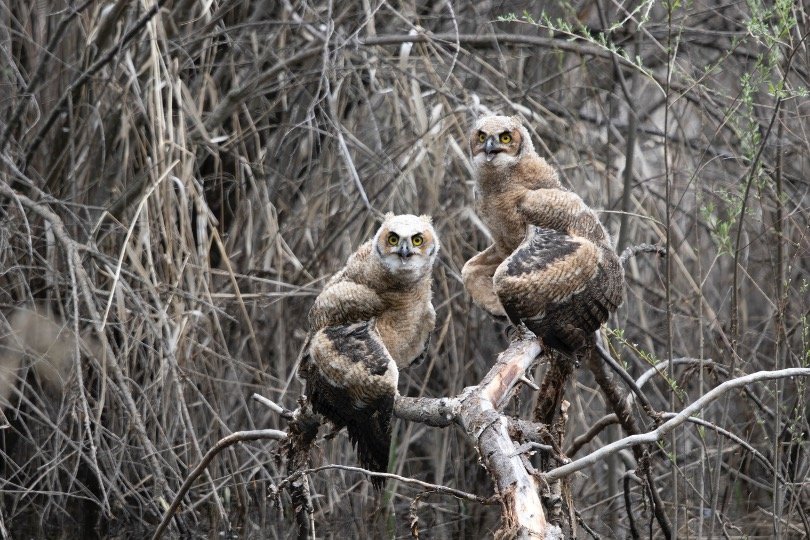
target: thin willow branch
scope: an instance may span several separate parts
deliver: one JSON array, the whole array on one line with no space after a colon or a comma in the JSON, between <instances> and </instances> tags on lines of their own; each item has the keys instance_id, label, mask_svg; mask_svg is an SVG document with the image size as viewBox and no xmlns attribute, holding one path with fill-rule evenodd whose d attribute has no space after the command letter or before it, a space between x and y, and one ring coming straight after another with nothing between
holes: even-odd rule
<instances>
[{"instance_id":1,"label":"thin willow branch","mask_svg":"<svg viewBox=\"0 0 810 540\"><path fill-rule=\"evenodd\" d=\"M654 430L641 434L629 436L601 448L579 459L551 470L544 475L549 481L565 477L598 463L609 455L636 445L653 443L661 440L666 435L684 423L693 415L707 406L730 390L753 383L776 379L803 376L810 376L810 368L791 368L775 371L761 371L724 382L711 390Z\"/></svg>"},{"instance_id":2,"label":"thin willow branch","mask_svg":"<svg viewBox=\"0 0 810 540\"><path fill-rule=\"evenodd\" d=\"M443 33L419 33L417 34L397 34L372 36L356 39L356 45L366 46L397 45L404 43L422 43L445 42L450 46L467 45L491 48L500 44L524 45L565 51L583 55L595 56L605 58L616 56L620 64L630 67L639 68L631 62L606 48L566 39L544 37L540 36L503 33L469 34Z\"/></svg>"},{"instance_id":3,"label":"thin willow branch","mask_svg":"<svg viewBox=\"0 0 810 540\"><path fill-rule=\"evenodd\" d=\"M175 496L171 504L164 514L160 524L152 536L152 540L156 540L160 538L194 481L203 473L208 465L215 456L224 449L237 443L251 441L268 439L273 440L284 440L287 436L285 432L272 429L261 429L235 432L221 439L210 449L205 454L198 465L188 475Z\"/></svg>"},{"instance_id":4,"label":"thin willow branch","mask_svg":"<svg viewBox=\"0 0 810 540\"><path fill-rule=\"evenodd\" d=\"M279 491L296 479L304 475L310 475L318 472L330 470L340 470L360 473L365 475L394 480L410 485L417 486L433 492L452 496L460 499L487 505L497 504L499 502L497 497L484 497L450 487L431 483L420 480L391 473L387 473L372 471L359 467L335 464L331 464L318 467L300 470L291 475L280 482L275 489Z\"/></svg>"}]
</instances>

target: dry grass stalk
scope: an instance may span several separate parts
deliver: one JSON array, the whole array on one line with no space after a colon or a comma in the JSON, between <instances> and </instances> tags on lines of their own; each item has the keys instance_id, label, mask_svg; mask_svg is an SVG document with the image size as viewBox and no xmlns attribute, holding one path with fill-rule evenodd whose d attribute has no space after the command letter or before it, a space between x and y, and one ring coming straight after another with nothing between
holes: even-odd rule
<instances>
[{"instance_id":1,"label":"dry grass stalk","mask_svg":"<svg viewBox=\"0 0 810 540\"><path fill-rule=\"evenodd\" d=\"M374 229L383 211L430 213L444 244L435 284L438 321L428 362L402 377L401 393L414 398L452 396L481 381L506 343L501 327L471 305L458 279L462 263L490 242L475 215L465 135L472 117L487 110L525 116L540 151L561 170L561 176L629 243L661 244L668 233L670 272L649 256L628 260L628 296L610 326L621 362L634 377L656 363L689 356L701 363L669 363L642 388L655 410L674 412L705 397L718 383L764 371L807 368L810 213L805 172L810 169L810 136L807 132L807 7L796 3L783 10L757 5L680 4L669 15L664 4L599 14L599 3L546 5L548 20L529 10L535 21L498 21L506 9L492 3L248 1L40 2L0 1L0 283L0 333L8 335L16 308L45 306L76 335L93 335L103 352L71 348L72 373L60 399L41 391L41 379L24 369L4 413L10 426L0 431L0 533L53 536L63 529L151 530L189 469L219 440L236 431L284 428L285 420L248 399L255 391L291 408L302 391L294 375L306 310L323 282ZM766 536L807 528L808 492L799 486L808 473L808 386L798 377L745 388L701 410L712 430L677 428L677 438L651 456L651 475L678 489L662 493L680 536L708 536L731 527ZM226 449L190 490L183 516L214 532L242 526L275 532L290 525L285 514L265 501L266 489L286 476L272 445L256 442ZM408 421L398 427L395 474L478 494L493 488L464 435ZM410 534L406 502L397 486L379 510L349 470L311 476L315 518L336 535ZM571 482L571 499L584 527L603 535L628 533L629 519L602 468L592 468L589 483ZM496 528L500 511L438 498L419 510L421 535L454 538ZM601 433L572 447L572 441L605 415L605 404L588 372L572 371L566 397L571 403L563 447L591 453L606 444ZM315 460L342 464L351 453L345 436L319 446ZM506 410L530 418L536 393L522 387ZM769 468L724 432L732 433L775 465ZM639 501L643 487L629 482L629 501ZM636 527L648 517L636 509Z\"/></svg>"}]
</instances>

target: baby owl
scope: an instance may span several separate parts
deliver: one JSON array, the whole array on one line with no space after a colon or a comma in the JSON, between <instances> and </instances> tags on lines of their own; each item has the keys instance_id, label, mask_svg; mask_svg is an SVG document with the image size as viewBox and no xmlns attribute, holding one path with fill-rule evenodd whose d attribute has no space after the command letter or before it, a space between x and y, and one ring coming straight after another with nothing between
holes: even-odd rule
<instances>
[{"instance_id":1,"label":"baby owl","mask_svg":"<svg viewBox=\"0 0 810 540\"><path fill-rule=\"evenodd\" d=\"M315 411L330 420L338 429L346 425L350 439L356 445L360 465L374 471L387 470L391 438L391 421L394 399L397 394L398 369L411 365L425 353L430 334L435 324L435 312L431 302L432 269L439 249L439 241L428 216L387 214L383 223L372 239L363 244L349 257L345 266L328 281L309 311L310 338L307 350L298 372L306 382L307 393ZM375 486L380 487L383 481L374 479Z\"/></svg>"},{"instance_id":2,"label":"baby owl","mask_svg":"<svg viewBox=\"0 0 810 540\"><path fill-rule=\"evenodd\" d=\"M515 325L522 321L550 347L571 354L592 342L592 335L621 303L624 279L623 271L608 234L594 212L574 193L562 187L555 170L535 152L528 131L516 117L488 116L479 119L471 131L469 140L479 198L476 211L491 232L495 243L466 262L462 272L465 288L477 304L494 315L509 318Z\"/></svg>"}]
</instances>

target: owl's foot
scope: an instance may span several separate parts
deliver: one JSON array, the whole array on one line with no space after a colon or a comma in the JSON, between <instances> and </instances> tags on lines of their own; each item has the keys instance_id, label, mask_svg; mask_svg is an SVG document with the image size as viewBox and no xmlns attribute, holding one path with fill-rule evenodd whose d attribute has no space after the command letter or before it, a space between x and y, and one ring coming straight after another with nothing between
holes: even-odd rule
<instances>
[{"instance_id":1,"label":"owl's foot","mask_svg":"<svg viewBox=\"0 0 810 540\"><path fill-rule=\"evenodd\" d=\"M510 342L521 341L532 339L537 339L537 336L527 327L525 323L521 322L516 325L513 324L508 326L506 330L507 336Z\"/></svg>"}]
</instances>

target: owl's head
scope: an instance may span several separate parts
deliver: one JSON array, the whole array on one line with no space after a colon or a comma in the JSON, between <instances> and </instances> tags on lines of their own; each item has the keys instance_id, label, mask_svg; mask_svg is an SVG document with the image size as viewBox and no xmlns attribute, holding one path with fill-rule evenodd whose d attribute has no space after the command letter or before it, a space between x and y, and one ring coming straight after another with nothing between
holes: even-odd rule
<instances>
[{"instance_id":1,"label":"owl's head","mask_svg":"<svg viewBox=\"0 0 810 540\"><path fill-rule=\"evenodd\" d=\"M513 165L524 155L534 153L534 148L528 131L518 117L492 115L479 118L475 123L470 134L470 148L473 162L477 167L490 166L499 168Z\"/></svg>"},{"instance_id":2,"label":"owl's head","mask_svg":"<svg viewBox=\"0 0 810 540\"><path fill-rule=\"evenodd\" d=\"M429 216L417 216L408 214L396 215L389 213L375 235L373 242L374 248L385 268L399 279L416 280L431 272L434 263L439 249L439 241Z\"/></svg>"}]
</instances>

